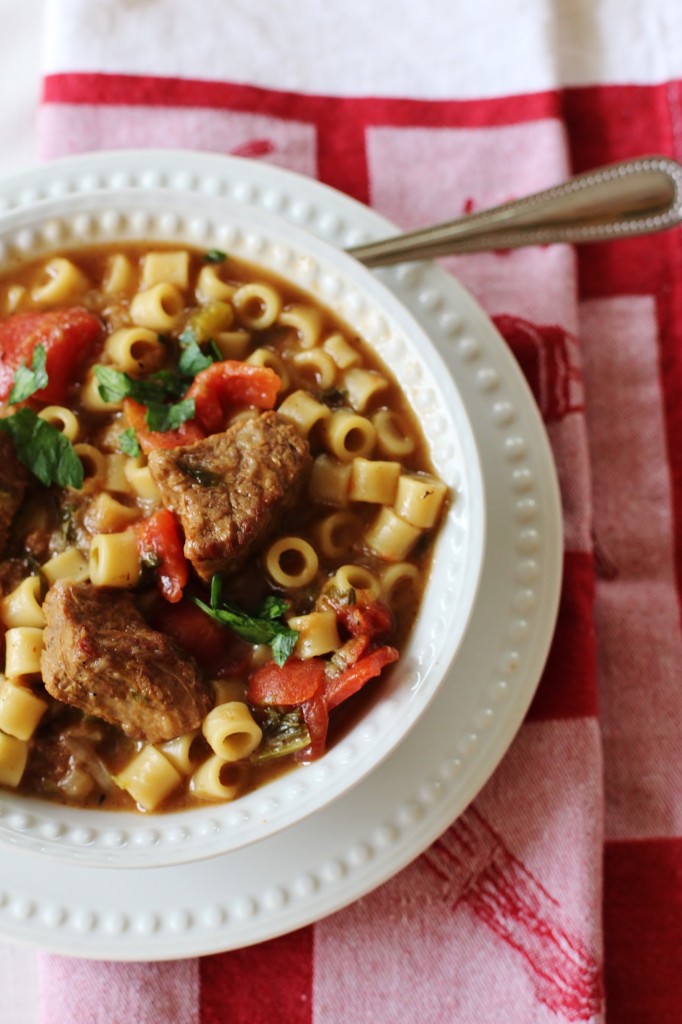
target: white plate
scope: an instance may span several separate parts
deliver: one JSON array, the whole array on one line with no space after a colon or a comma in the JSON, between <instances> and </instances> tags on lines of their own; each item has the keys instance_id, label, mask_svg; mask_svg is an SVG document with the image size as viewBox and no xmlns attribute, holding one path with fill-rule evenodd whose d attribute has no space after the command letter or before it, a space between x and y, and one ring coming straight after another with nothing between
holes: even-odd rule
<instances>
[{"instance_id":1,"label":"white plate","mask_svg":"<svg viewBox=\"0 0 682 1024\"><path fill-rule=\"evenodd\" d=\"M439 688L462 640L478 589L485 534L485 497L476 443L459 389L417 320L378 278L342 251L341 244L333 245L266 210L234 200L215 184L218 194L167 187L180 158L168 159L162 177L131 171L135 158L128 155L108 158L106 173L93 179L77 162L66 169L50 168L45 186L21 191L12 182L0 187L0 199L9 200L10 208L0 213L0 265L10 268L17 260L34 259L60 248L88 247L104 238L114 245L133 240L217 248L281 274L343 318L391 369L420 422L436 473L451 490L453 499L435 540L432 567L418 617L393 671L364 711L320 761L281 776L231 802L156 815L68 807L42 800L29 801L20 793L0 789L0 842L33 851L46 849L53 857L89 865L125 868L166 866L230 852L297 823L361 781L403 740ZM205 176L197 180L205 188L210 179Z\"/></svg>"},{"instance_id":2,"label":"white plate","mask_svg":"<svg viewBox=\"0 0 682 1024\"><path fill-rule=\"evenodd\" d=\"M357 787L303 822L255 845L198 863L122 872L75 863L50 862L15 848L0 851L0 933L7 939L30 942L65 954L123 960L166 959L227 950L274 937L322 917L362 896L414 859L463 811L492 773L518 729L538 683L555 624L560 586L562 554L561 517L556 476L544 429L527 386L503 340L474 301L451 277L432 265L406 265L377 273L425 328L457 381L478 444L489 513L481 584L468 627L446 684L402 744ZM116 160L122 174L169 188L226 195L254 209L271 209L337 244L349 246L390 232L387 222L355 202L316 183L265 165L203 154L149 153L94 155L63 162L61 179L53 167L24 177L12 205L34 203L46 187L94 189Z\"/></svg>"}]
</instances>

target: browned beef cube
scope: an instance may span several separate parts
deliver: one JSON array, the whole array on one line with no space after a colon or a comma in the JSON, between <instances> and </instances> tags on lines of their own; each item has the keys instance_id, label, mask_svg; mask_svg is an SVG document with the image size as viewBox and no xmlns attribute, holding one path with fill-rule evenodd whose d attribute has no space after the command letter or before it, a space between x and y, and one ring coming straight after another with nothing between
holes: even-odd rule
<instances>
[{"instance_id":1,"label":"browned beef cube","mask_svg":"<svg viewBox=\"0 0 682 1024\"><path fill-rule=\"evenodd\" d=\"M212 706L212 697L192 658L170 638L148 627L129 592L61 581L49 589L43 605L47 622L45 630L41 669L46 688L55 698L120 727L128 736L154 743L162 742L195 729Z\"/></svg>"},{"instance_id":2,"label":"browned beef cube","mask_svg":"<svg viewBox=\"0 0 682 1024\"><path fill-rule=\"evenodd\" d=\"M216 572L231 573L240 568L249 556L268 540L284 512L295 504L312 462L308 445L288 422L272 411L237 423L225 431L188 446L153 451L149 456L150 471L160 490L164 503L179 516L185 535L185 554L201 577L208 581Z\"/></svg>"},{"instance_id":3,"label":"browned beef cube","mask_svg":"<svg viewBox=\"0 0 682 1024\"><path fill-rule=\"evenodd\" d=\"M0 554L5 550L13 518L23 499L28 480L28 472L17 458L9 435L5 431L0 431Z\"/></svg>"}]
</instances>

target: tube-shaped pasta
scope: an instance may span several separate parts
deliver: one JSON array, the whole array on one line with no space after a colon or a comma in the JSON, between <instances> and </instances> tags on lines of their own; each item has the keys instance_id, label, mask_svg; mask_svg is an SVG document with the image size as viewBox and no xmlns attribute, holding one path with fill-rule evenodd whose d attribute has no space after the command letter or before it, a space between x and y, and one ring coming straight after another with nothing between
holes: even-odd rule
<instances>
[{"instance_id":1,"label":"tube-shaped pasta","mask_svg":"<svg viewBox=\"0 0 682 1024\"><path fill-rule=\"evenodd\" d=\"M307 438L315 426L329 418L331 414L329 407L317 401L312 395L302 390L297 390L285 398L278 409L278 414L288 420L297 430L302 437Z\"/></svg>"},{"instance_id":2,"label":"tube-shaped pasta","mask_svg":"<svg viewBox=\"0 0 682 1024\"><path fill-rule=\"evenodd\" d=\"M105 272L102 283L102 291L106 294L111 295L125 293L132 293L136 285L136 272L129 258L122 253L115 253L108 258Z\"/></svg>"},{"instance_id":3,"label":"tube-shaped pasta","mask_svg":"<svg viewBox=\"0 0 682 1024\"><path fill-rule=\"evenodd\" d=\"M351 345L341 333L336 332L332 334L323 342L322 347L331 357L339 369L346 370L361 363L362 358L358 350Z\"/></svg>"},{"instance_id":4,"label":"tube-shaped pasta","mask_svg":"<svg viewBox=\"0 0 682 1024\"><path fill-rule=\"evenodd\" d=\"M418 593L420 575L418 567L414 563L402 561L385 566L380 570L381 595L389 605L393 605L397 597L406 591L413 596Z\"/></svg>"},{"instance_id":5,"label":"tube-shaped pasta","mask_svg":"<svg viewBox=\"0 0 682 1024\"><path fill-rule=\"evenodd\" d=\"M370 460L362 458L355 458L352 463L352 468L349 495L351 500L392 506L396 496L401 468L399 463L390 461Z\"/></svg>"},{"instance_id":6,"label":"tube-shaped pasta","mask_svg":"<svg viewBox=\"0 0 682 1024\"><path fill-rule=\"evenodd\" d=\"M189 253L185 251L156 251L146 253L142 260L141 289L148 289L162 283L169 283L184 291L188 287L189 277Z\"/></svg>"},{"instance_id":7,"label":"tube-shaped pasta","mask_svg":"<svg viewBox=\"0 0 682 1024\"><path fill-rule=\"evenodd\" d=\"M400 418L394 411L383 409L375 413L371 418L376 430L376 442L377 448L380 453L400 460L413 452L415 448L415 439L406 432Z\"/></svg>"},{"instance_id":8,"label":"tube-shaped pasta","mask_svg":"<svg viewBox=\"0 0 682 1024\"><path fill-rule=\"evenodd\" d=\"M128 506L118 501L104 490L90 503L84 518L85 527L93 534L109 534L122 532L129 526L140 519L144 513L138 506Z\"/></svg>"},{"instance_id":9,"label":"tube-shaped pasta","mask_svg":"<svg viewBox=\"0 0 682 1024\"><path fill-rule=\"evenodd\" d=\"M129 458L126 463L124 469L125 476L135 494L142 499L156 502L160 502L160 493L156 484L152 477L148 466L139 464L138 460Z\"/></svg>"},{"instance_id":10,"label":"tube-shaped pasta","mask_svg":"<svg viewBox=\"0 0 682 1024\"><path fill-rule=\"evenodd\" d=\"M322 317L320 311L314 307L309 305L294 303L282 310L279 317L279 324L293 328L298 336L298 344L301 349L310 349L317 345L319 340L322 326Z\"/></svg>"},{"instance_id":11,"label":"tube-shaped pasta","mask_svg":"<svg viewBox=\"0 0 682 1024\"><path fill-rule=\"evenodd\" d=\"M294 651L295 656L302 659L306 659L326 654L337 650L341 644L337 626L337 617L335 611L315 611L308 614L289 618L286 623L291 629L296 630L299 634Z\"/></svg>"},{"instance_id":12,"label":"tube-shaped pasta","mask_svg":"<svg viewBox=\"0 0 682 1024\"><path fill-rule=\"evenodd\" d=\"M203 742L198 729L196 729L159 745L158 748L180 773L184 775L190 775L195 769L201 758L201 749Z\"/></svg>"},{"instance_id":13,"label":"tube-shaped pasta","mask_svg":"<svg viewBox=\"0 0 682 1024\"><path fill-rule=\"evenodd\" d=\"M242 786L240 767L232 762L226 762L215 754L206 760L195 772L190 781L189 788L193 795L203 800L222 801L234 800L240 793Z\"/></svg>"},{"instance_id":14,"label":"tube-shaped pasta","mask_svg":"<svg viewBox=\"0 0 682 1024\"><path fill-rule=\"evenodd\" d=\"M45 615L41 606L41 583L38 576L30 576L25 579L6 596L0 603L0 618L6 628L25 626L40 628L45 626Z\"/></svg>"},{"instance_id":15,"label":"tube-shaped pasta","mask_svg":"<svg viewBox=\"0 0 682 1024\"><path fill-rule=\"evenodd\" d=\"M324 421L323 428L325 442L330 452L343 462L347 462L356 457L369 457L373 451L376 434L375 428L369 419L347 410L336 410Z\"/></svg>"},{"instance_id":16,"label":"tube-shaped pasta","mask_svg":"<svg viewBox=\"0 0 682 1024\"><path fill-rule=\"evenodd\" d=\"M44 420L60 432L66 438L73 443L76 439L79 433L79 422L77 417L73 411L65 407L56 405L51 405L43 408L38 414L39 418Z\"/></svg>"},{"instance_id":17,"label":"tube-shaped pasta","mask_svg":"<svg viewBox=\"0 0 682 1024\"><path fill-rule=\"evenodd\" d=\"M182 781L181 774L168 758L152 745L145 745L114 779L118 786L128 792L143 810L152 811L161 804Z\"/></svg>"},{"instance_id":18,"label":"tube-shaped pasta","mask_svg":"<svg viewBox=\"0 0 682 1024\"><path fill-rule=\"evenodd\" d=\"M93 537L90 550L89 569L91 583L99 586L131 588L137 584L140 574L140 565L136 532L128 528L125 532L106 534L99 534Z\"/></svg>"},{"instance_id":19,"label":"tube-shaped pasta","mask_svg":"<svg viewBox=\"0 0 682 1024\"><path fill-rule=\"evenodd\" d=\"M15 678L40 672L40 662L43 645L43 630L37 627L19 626L8 629L5 635L5 676Z\"/></svg>"},{"instance_id":20,"label":"tube-shaped pasta","mask_svg":"<svg viewBox=\"0 0 682 1024\"><path fill-rule=\"evenodd\" d=\"M131 486L125 474L126 466L130 458L121 452L115 452L105 455L105 480L104 484L107 491L124 494L131 492Z\"/></svg>"},{"instance_id":21,"label":"tube-shaped pasta","mask_svg":"<svg viewBox=\"0 0 682 1024\"><path fill-rule=\"evenodd\" d=\"M171 331L178 324L183 308L184 302L182 292L173 284L165 282L154 285L148 289L136 293L130 304L130 316L134 324L156 331Z\"/></svg>"},{"instance_id":22,"label":"tube-shaped pasta","mask_svg":"<svg viewBox=\"0 0 682 1024\"><path fill-rule=\"evenodd\" d=\"M349 403L356 412L365 412L374 398L388 387L388 380L378 372L357 367L352 367L344 373L340 386L347 394Z\"/></svg>"},{"instance_id":23,"label":"tube-shaped pasta","mask_svg":"<svg viewBox=\"0 0 682 1024\"><path fill-rule=\"evenodd\" d=\"M113 412L122 408L122 402L108 402L103 399L99 391L99 384L92 368L87 373L80 394L80 404L86 411L98 413Z\"/></svg>"},{"instance_id":24,"label":"tube-shaped pasta","mask_svg":"<svg viewBox=\"0 0 682 1024\"><path fill-rule=\"evenodd\" d=\"M273 325L280 314L282 305L282 297L278 290L271 285L263 282L250 282L239 286L232 296L232 302L241 323L251 330L263 330Z\"/></svg>"},{"instance_id":25,"label":"tube-shaped pasta","mask_svg":"<svg viewBox=\"0 0 682 1024\"><path fill-rule=\"evenodd\" d=\"M331 356L320 347L294 353L293 362L300 376L304 376L305 381L310 380L311 385L322 390L331 389L336 379L337 368Z\"/></svg>"},{"instance_id":26,"label":"tube-shaped pasta","mask_svg":"<svg viewBox=\"0 0 682 1024\"><path fill-rule=\"evenodd\" d=\"M84 476L84 486L89 484L91 489L94 485L103 484L106 476L106 460L105 456L99 449L92 445L85 443L79 443L74 446L74 450L80 459L83 466Z\"/></svg>"},{"instance_id":27,"label":"tube-shaped pasta","mask_svg":"<svg viewBox=\"0 0 682 1024\"><path fill-rule=\"evenodd\" d=\"M217 334L213 340L223 359L243 359L248 351L251 343L251 334L243 328L229 331L222 331Z\"/></svg>"},{"instance_id":28,"label":"tube-shaped pasta","mask_svg":"<svg viewBox=\"0 0 682 1024\"><path fill-rule=\"evenodd\" d=\"M31 288L31 297L33 302L40 305L45 304L59 304L67 301L87 288L88 284L86 277L71 260L64 257L53 257L44 264L40 280Z\"/></svg>"},{"instance_id":29,"label":"tube-shaped pasta","mask_svg":"<svg viewBox=\"0 0 682 1024\"><path fill-rule=\"evenodd\" d=\"M434 526L440 514L447 491L446 484L429 475L402 474L398 482L397 491L394 507L396 513L416 528L428 529Z\"/></svg>"},{"instance_id":30,"label":"tube-shaped pasta","mask_svg":"<svg viewBox=\"0 0 682 1024\"><path fill-rule=\"evenodd\" d=\"M222 280L218 268L214 265L203 266L198 275L195 294L198 301L204 305L215 301L230 301L237 287Z\"/></svg>"},{"instance_id":31,"label":"tube-shaped pasta","mask_svg":"<svg viewBox=\"0 0 682 1024\"><path fill-rule=\"evenodd\" d=\"M16 685L5 679L0 683L0 731L21 740L27 740L31 738L41 718L48 706L47 702L39 698L28 688Z\"/></svg>"},{"instance_id":32,"label":"tube-shaped pasta","mask_svg":"<svg viewBox=\"0 0 682 1024\"><path fill-rule=\"evenodd\" d=\"M316 524L314 528L315 539L320 555L327 560L336 561L348 555L361 531L361 521L355 514L349 511L338 511L327 516Z\"/></svg>"},{"instance_id":33,"label":"tube-shaped pasta","mask_svg":"<svg viewBox=\"0 0 682 1024\"><path fill-rule=\"evenodd\" d=\"M89 579L89 563L80 551L74 546L70 546L60 553L54 556L41 566L41 571L50 586L58 580L66 580L74 582L81 582Z\"/></svg>"},{"instance_id":34,"label":"tube-shaped pasta","mask_svg":"<svg viewBox=\"0 0 682 1024\"><path fill-rule=\"evenodd\" d=\"M0 784L13 788L17 787L23 775L28 757L28 746L27 742L0 732Z\"/></svg>"},{"instance_id":35,"label":"tube-shaped pasta","mask_svg":"<svg viewBox=\"0 0 682 1024\"><path fill-rule=\"evenodd\" d=\"M283 587L295 589L306 586L312 582L317 574L319 563L315 549L306 541L299 537L287 536L277 540L267 549L264 559L265 569L276 584Z\"/></svg>"},{"instance_id":36,"label":"tube-shaped pasta","mask_svg":"<svg viewBox=\"0 0 682 1024\"><path fill-rule=\"evenodd\" d=\"M202 724L203 735L216 755L224 761L235 762L250 756L260 744L263 732L255 721L247 704L239 701L229 701L214 708L207 714Z\"/></svg>"},{"instance_id":37,"label":"tube-shaped pasta","mask_svg":"<svg viewBox=\"0 0 682 1024\"><path fill-rule=\"evenodd\" d=\"M342 463L323 453L314 460L309 481L308 490L309 495L313 501L337 506L342 508L347 506L349 501L349 493L352 464L348 462Z\"/></svg>"},{"instance_id":38,"label":"tube-shaped pasta","mask_svg":"<svg viewBox=\"0 0 682 1024\"><path fill-rule=\"evenodd\" d=\"M152 372L160 368L165 358L165 347L158 334L146 327L138 326L116 330L108 337L103 350L117 369L135 377Z\"/></svg>"},{"instance_id":39,"label":"tube-shaped pasta","mask_svg":"<svg viewBox=\"0 0 682 1024\"><path fill-rule=\"evenodd\" d=\"M380 595L380 584L377 576L364 566L353 564L345 564L338 569L330 582L333 587L342 593L353 591L365 591L372 601Z\"/></svg>"},{"instance_id":40,"label":"tube-shaped pasta","mask_svg":"<svg viewBox=\"0 0 682 1024\"><path fill-rule=\"evenodd\" d=\"M281 381L281 386L283 391L289 387L290 380L289 373L283 360L279 354L269 349L261 347L255 350L247 357L246 362L251 365L262 366L270 368L277 374Z\"/></svg>"},{"instance_id":41,"label":"tube-shaped pasta","mask_svg":"<svg viewBox=\"0 0 682 1024\"><path fill-rule=\"evenodd\" d=\"M377 516L365 534L365 542L377 555L387 561L396 562L404 559L412 548L421 534L421 530L411 525L401 518L391 509L384 507L379 512Z\"/></svg>"}]
</instances>

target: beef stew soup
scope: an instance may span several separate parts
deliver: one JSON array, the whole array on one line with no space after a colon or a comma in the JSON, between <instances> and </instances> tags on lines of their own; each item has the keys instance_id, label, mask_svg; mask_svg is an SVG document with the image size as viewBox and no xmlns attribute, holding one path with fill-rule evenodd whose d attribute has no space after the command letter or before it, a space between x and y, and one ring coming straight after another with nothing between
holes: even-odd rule
<instances>
[{"instance_id":1,"label":"beef stew soup","mask_svg":"<svg viewBox=\"0 0 682 1024\"><path fill-rule=\"evenodd\" d=\"M297 763L322 757L348 716L358 715L398 657L414 621L429 566L431 544L449 495L434 475L418 424L392 376L363 342L325 308L277 277L222 253L132 244L67 252L16 268L0 280L0 621L3 627L5 668L0 684L0 784L30 795L80 806L159 811L236 798Z\"/></svg>"}]
</instances>

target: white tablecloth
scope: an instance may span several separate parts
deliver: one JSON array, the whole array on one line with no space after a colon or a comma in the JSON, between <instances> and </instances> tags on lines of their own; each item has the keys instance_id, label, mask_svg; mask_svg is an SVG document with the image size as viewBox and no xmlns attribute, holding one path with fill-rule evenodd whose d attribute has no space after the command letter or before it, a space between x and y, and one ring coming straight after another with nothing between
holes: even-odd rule
<instances>
[{"instance_id":1,"label":"white tablecloth","mask_svg":"<svg viewBox=\"0 0 682 1024\"><path fill-rule=\"evenodd\" d=\"M4 177L18 172L36 162L36 129L41 82L41 54L43 43L44 0L0 0L0 123L0 176Z\"/></svg>"}]
</instances>

